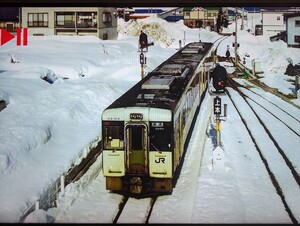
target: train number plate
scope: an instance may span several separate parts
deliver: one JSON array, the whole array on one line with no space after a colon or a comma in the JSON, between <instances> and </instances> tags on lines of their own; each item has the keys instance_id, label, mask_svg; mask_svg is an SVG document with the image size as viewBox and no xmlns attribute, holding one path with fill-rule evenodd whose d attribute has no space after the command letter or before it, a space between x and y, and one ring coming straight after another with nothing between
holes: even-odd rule
<instances>
[{"instance_id":1,"label":"train number plate","mask_svg":"<svg viewBox=\"0 0 300 226\"><path fill-rule=\"evenodd\" d=\"M130 115L130 119L143 119L143 114L139 113L131 113Z\"/></svg>"}]
</instances>

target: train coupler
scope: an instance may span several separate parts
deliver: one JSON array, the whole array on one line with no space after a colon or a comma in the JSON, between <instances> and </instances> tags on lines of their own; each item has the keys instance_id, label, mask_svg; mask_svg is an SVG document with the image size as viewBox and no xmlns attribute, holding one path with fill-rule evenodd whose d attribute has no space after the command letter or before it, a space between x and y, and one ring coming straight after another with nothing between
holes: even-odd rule
<instances>
[{"instance_id":1,"label":"train coupler","mask_svg":"<svg viewBox=\"0 0 300 226\"><path fill-rule=\"evenodd\" d=\"M142 192L143 186L143 182L141 178L139 177L132 177L131 179L130 177L129 185L130 193L135 194L141 194Z\"/></svg>"}]
</instances>

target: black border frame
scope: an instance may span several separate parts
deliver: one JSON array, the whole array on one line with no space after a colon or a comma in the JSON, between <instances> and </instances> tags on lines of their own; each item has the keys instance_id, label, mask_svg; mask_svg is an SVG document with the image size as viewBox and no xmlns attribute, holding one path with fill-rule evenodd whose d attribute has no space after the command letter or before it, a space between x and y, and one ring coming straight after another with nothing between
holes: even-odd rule
<instances>
[{"instance_id":1,"label":"black border frame","mask_svg":"<svg viewBox=\"0 0 300 226\"><path fill-rule=\"evenodd\" d=\"M208 7L211 6L225 6L223 7L237 6L244 7L242 6L257 7L299 7L300 11L300 0L0 0L0 6L4 6L35 7L41 7L45 6L54 7L59 7L63 6L68 7L78 7L83 6L87 7L91 6L108 7L152 7L177 7L204 6Z\"/></svg>"}]
</instances>

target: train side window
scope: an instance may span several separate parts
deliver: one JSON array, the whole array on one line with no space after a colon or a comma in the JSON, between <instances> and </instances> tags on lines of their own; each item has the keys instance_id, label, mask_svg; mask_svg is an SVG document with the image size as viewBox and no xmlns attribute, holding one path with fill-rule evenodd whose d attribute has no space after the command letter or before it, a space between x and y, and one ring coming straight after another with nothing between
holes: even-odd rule
<instances>
[{"instance_id":1,"label":"train side window","mask_svg":"<svg viewBox=\"0 0 300 226\"><path fill-rule=\"evenodd\" d=\"M124 139L123 132L123 126L121 125L113 125L117 123L113 123L109 122L111 123L104 123L103 137L104 147L106 149L122 149L124 144L123 139Z\"/></svg>"}]
</instances>

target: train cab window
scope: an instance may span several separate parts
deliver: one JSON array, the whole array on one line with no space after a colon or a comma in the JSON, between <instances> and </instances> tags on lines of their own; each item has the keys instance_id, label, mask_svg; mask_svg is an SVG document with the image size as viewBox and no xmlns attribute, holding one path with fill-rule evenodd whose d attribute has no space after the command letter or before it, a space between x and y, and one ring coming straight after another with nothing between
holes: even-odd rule
<instances>
[{"instance_id":1,"label":"train cab window","mask_svg":"<svg viewBox=\"0 0 300 226\"><path fill-rule=\"evenodd\" d=\"M141 127L132 127L131 130L131 149L134 150L142 150L143 148L143 129L145 128Z\"/></svg>"},{"instance_id":2,"label":"train cab window","mask_svg":"<svg viewBox=\"0 0 300 226\"><path fill-rule=\"evenodd\" d=\"M124 123L120 122L103 122L103 136L104 148L107 149L123 149L124 143L124 134L123 130L124 126Z\"/></svg>"},{"instance_id":3,"label":"train cab window","mask_svg":"<svg viewBox=\"0 0 300 226\"><path fill-rule=\"evenodd\" d=\"M153 151L162 151L171 150L172 146L172 124L168 122L153 122L151 123L150 132L150 150Z\"/></svg>"}]
</instances>

